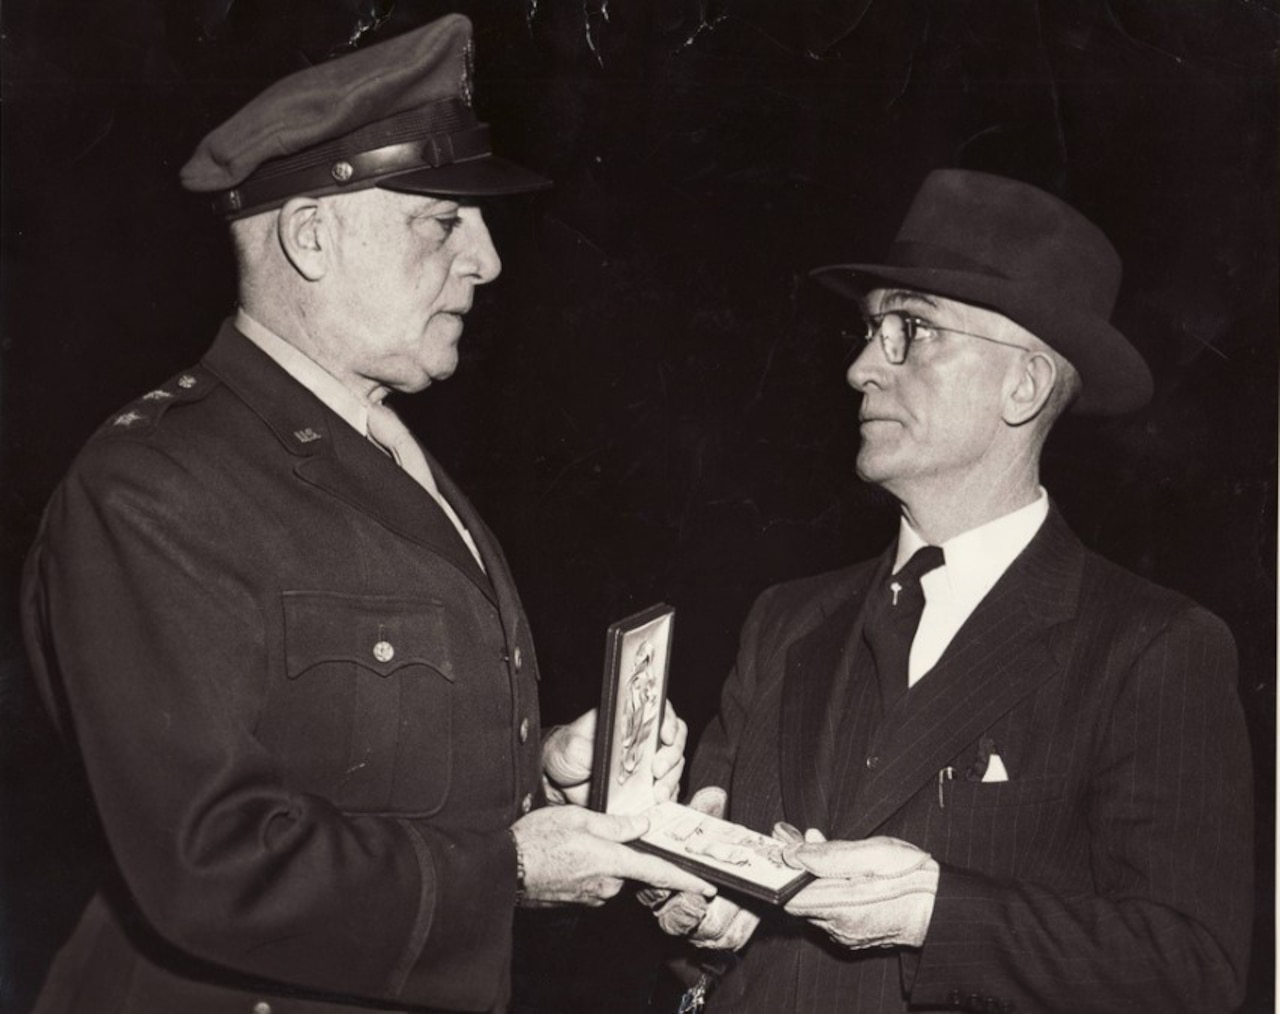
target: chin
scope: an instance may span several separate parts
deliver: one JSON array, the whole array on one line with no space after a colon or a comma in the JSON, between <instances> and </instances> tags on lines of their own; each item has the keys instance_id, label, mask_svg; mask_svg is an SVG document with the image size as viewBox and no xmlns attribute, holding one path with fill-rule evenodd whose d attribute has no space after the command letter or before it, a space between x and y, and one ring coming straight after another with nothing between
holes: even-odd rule
<instances>
[{"instance_id":1,"label":"chin","mask_svg":"<svg viewBox=\"0 0 1280 1014\"><path fill-rule=\"evenodd\" d=\"M447 379L453 375L457 366L456 357L446 362L418 364L411 374L401 376L394 381L386 382L388 386L400 393L409 394L421 392L436 383Z\"/></svg>"},{"instance_id":2,"label":"chin","mask_svg":"<svg viewBox=\"0 0 1280 1014\"><path fill-rule=\"evenodd\" d=\"M864 481L874 483L881 481L888 471L883 455L878 456L864 445L860 450L856 458L855 469L857 476Z\"/></svg>"}]
</instances>

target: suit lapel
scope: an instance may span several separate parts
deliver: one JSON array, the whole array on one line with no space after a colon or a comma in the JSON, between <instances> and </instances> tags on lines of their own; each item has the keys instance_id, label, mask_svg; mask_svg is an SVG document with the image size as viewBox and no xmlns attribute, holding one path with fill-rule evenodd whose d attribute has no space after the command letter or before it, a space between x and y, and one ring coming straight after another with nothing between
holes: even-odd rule
<instances>
[{"instance_id":1,"label":"suit lapel","mask_svg":"<svg viewBox=\"0 0 1280 1014\"><path fill-rule=\"evenodd\" d=\"M1068 621L1075 615L1084 558L1083 549L1053 509L1044 526L961 628L935 668L886 715L872 749L881 759L877 767L862 782L854 805L833 833L840 838L860 838L870 834L932 780L989 727L1048 678L1064 669Z\"/></svg>"},{"instance_id":2,"label":"suit lapel","mask_svg":"<svg viewBox=\"0 0 1280 1014\"><path fill-rule=\"evenodd\" d=\"M783 807L789 821L800 828L828 826L832 750L840 703L848 697L854 648L862 636L861 616L867 588L873 585L890 566L887 554L874 569L863 572L827 610L818 625L787 647L780 720L780 770Z\"/></svg>"},{"instance_id":3,"label":"suit lapel","mask_svg":"<svg viewBox=\"0 0 1280 1014\"><path fill-rule=\"evenodd\" d=\"M435 500L391 459L332 412L321 401L227 322L203 362L269 426L286 450L297 459L293 471L303 481L330 494L404 538L409 539L446 560L473 582L492 601L496 601L494 589ZM461 496L445 476L448 489L451 504ZM474 519L475 515L468 505L467 512Z\"/></svg>"}]
</instances>

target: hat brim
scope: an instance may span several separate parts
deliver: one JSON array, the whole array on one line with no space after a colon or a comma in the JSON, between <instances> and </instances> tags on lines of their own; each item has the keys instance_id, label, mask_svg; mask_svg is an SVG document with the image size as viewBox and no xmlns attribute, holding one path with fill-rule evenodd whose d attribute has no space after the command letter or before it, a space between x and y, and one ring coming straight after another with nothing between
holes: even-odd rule
<instances>
[{"instance_id":1,"label":"hat brim","mask_svg":"<svg viewBox=\"0 0 1280 1014\"><path fill-rule=\"evenodd\" d=\"M809 275L829 288L849 298L861 300L868 291L887 284L906 287L994 310L1014 321L1060 353L1079 371L1083 388L1070 410L1079 414L1117 415L1139 409L1150 401L1154 384L1146 362L1126 338L1105 319L1069 305L1047 304L1042 287L1033 288L1011 280L978 273L949 269L862 264L840 264L815 268Z\"/></svg>"},{"instance_id":2,"label":"hat brim","mask_svg":"<svg viewBox=\"0 0 1280 1014\"><path fill-rule=\"evenodd\" d=\"M372 182L379 188L400 192L447 196L472 196L476 197L501 196L538 191L552 186L552 181L532 171L500 157L492 155L433 167L414 169L381 177Z\"/></svg>"}]
</instances>

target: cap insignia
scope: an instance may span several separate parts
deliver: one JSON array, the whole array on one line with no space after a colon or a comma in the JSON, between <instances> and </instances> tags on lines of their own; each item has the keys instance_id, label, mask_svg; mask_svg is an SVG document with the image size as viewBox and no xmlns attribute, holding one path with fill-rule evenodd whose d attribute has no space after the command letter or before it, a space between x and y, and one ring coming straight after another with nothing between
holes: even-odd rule
<instances>
[{"instance_id":1,"label":"cap insignia","mask_svg":"<svg viewBox=\"0 0 1280 1014\"><path fill-rule=\"evenodd\" d=\"M332 165L330 172L333 179L339 183L345 183L351 180L355 172L354 168L349 161L341 160Z\"/></svg>"}]
</instances>

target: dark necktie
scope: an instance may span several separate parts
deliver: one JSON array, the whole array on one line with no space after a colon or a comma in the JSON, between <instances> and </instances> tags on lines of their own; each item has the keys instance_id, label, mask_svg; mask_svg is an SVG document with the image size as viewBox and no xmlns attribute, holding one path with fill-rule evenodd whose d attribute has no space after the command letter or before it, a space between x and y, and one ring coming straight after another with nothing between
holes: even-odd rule
<instances>
[{"instance_id":1,"label":"dark necktie","mask_svg":"<svg viewBox=\"0 0 1280 1014\"><path fill-rule=\"evenodd\" d=\"M910 649L926 602L920 581L923 575L945 564L943 551L937 546L925 546L917 550L903 567L874 592L878 599L869 605L864 626L864 636L873 656L884 696L885 709L890 706L907 690Z\"/></svg>"}]
</instances>

